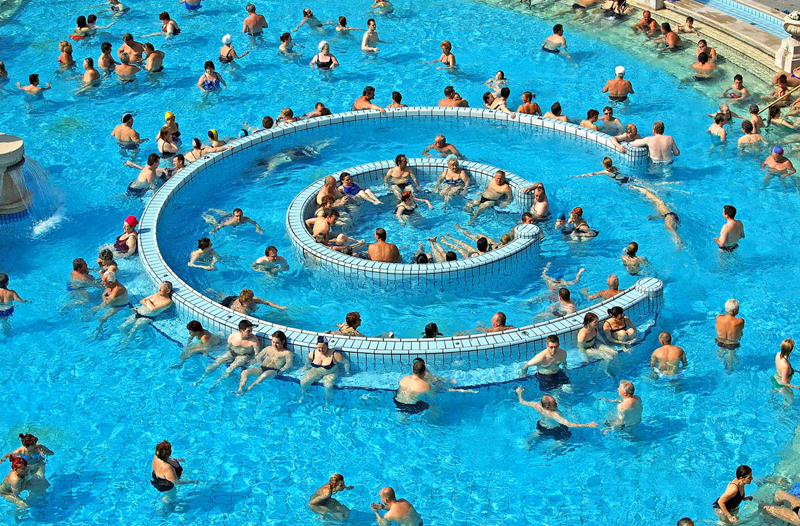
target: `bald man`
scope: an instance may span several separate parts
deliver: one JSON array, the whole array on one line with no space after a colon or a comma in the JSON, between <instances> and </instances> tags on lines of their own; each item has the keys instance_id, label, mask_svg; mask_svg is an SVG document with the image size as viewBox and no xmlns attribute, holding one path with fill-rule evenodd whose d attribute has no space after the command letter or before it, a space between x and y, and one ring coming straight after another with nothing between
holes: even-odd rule
<instances>
[{"instance_id":1,"label":"bald man","mask_svg":"<svg viewBox=\"0 0 800 526\"><path fill-rule=\"evenodd\" d=\"M389 526L392 524L396 524L404 526L423 526L422 518L412 505L404 499L397 499L393 488L389 487L384 487L379 494L382 504L376 503L371 504L371 508L375 513L376 519L379 526ZM382 518L378 510L385 510L386 512Z\"/></svg>"},{"instance_id":2,"label":"bald man","mask_svg":"<svg viewBox=\"0 0 800 526\"><path fill-rule=\"evenodd\" d=\"M517 387L516 392L518 396L519 403L532 408L540 415L540 419L537 423L536 433L530 438L534 438L541 435L551 437L557 440L564 440L571 437L570 428L582 427L591 428L597 428L598 424L595 422L584 424L572 422L568 420L559 412L557 403L554 397L550 395L543 395L540 402L525 401L523 397L524 387Z\"/></svg>"}]
</instances>

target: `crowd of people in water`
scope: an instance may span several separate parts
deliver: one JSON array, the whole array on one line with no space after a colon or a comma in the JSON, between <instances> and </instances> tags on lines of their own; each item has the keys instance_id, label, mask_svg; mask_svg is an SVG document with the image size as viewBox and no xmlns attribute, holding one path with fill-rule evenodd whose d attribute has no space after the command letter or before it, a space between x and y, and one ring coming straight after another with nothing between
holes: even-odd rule
<instances>
[{"instance_id":1,"label":"crowd of people in water","mask_svg":"<svg viewBox=\"0 0 800 526\"><path fill-rule=\"evenodd\" d=\"M474 246L448 235L428 238L429 252L421 242L415 254L405 255L387 239L387 230L377 227L372 244L349 237L339 227L350 224L352 207L394 200L394 215L401 228L423 206L433 210L435 198L445 210L456 198L466 198L475 181L461 165L463 153L439 134L421 155L446 157L446 165L429 195L423 197L421 181L402 153L384 176L384 190L360 187L347 172L327 177L316 198L317 210L305 222L315 240L331 249L378 262L421 264L448 262L483 255L514 240L514 228L495 239L454 225ZM134 307L126 287L118 281L118 260L137 256L137 217L129 215L113 244L101 247L94 267L81 258L75 258L67 287L75 304L86 308L87 315L98 315L98 335L110 318L126 310L130 313L120 327L126 342L173 306L173 285L167 280ZM530 90L522 92L517 110L512 110L511 91L503 70L487 80L482 106L513 118L523 114L572 123L609 136L613 147L623 154L630 148L646 147L651 163L670 164L681 151L660 120L652 124L652 135L642 138L635 123L623 124L613 113L635 93L624 66L618 66L600 92L608 94L609 106L588 110L585 119L569 119L557 101L544 113ZM720 95L724 101L707 131L719 145L727 141L735 118L741 120L742 135L736 142L742 150L772 148L761 166L766 171L765 186L774 176L784 180L796 172L781 145L771 144L760 134L766 126L793 131L800 126L780 116L783 109L790 116L800 111L800 98L792 102L792 91L800 85L800 70L775 75L775 92L759 99L748 90L740 73ZM604 424L571 422L561 411L556 395L570 383L566 354L557 335L549 335L544 349L520 366L519 377L527 378L531 369L542 395L537 401L525 400L523 386L515 388L519 403L534 410L539 420L530 439L569 440L574 429L629 430L642 421L643 404L631 380L618 383L616 398L600 398L616 407ZM285 333L277 329L263 347L251 321L244 318L226 339L208 330L197 319L187 323L188 338L175 369L197 354L211 360L212 351L222 351L206 368L196 384L221 367L226 367L214 385L239 372L237 395L244 395L258 384L295 368L295 355ZM168 111L154 141L157 149L142 166L128 160L125 165L140 171L126 189L126 195L141 198L195 161L232 146L214 129L207 130L207 139L192 138L191 148L182 153L181 132L174 113ZM155 75L163 72L166 53L126 32L114 56L111 42L101 42L99 59L84 58L81 90L93 89L115 74L119 81L132 82L142 70ZM586 313L576 337L577 349L589 360L609 360L638 341L640 331L620 306L613 306L603 322L594 312ZM328 401L338 377L351 374L348 356L330 345L332 337L360 336L361 314L350 311L336 330L318 336L315 347L307 353L300 383L301 401L313 383L322 382ZM54 454L31 434L19 434L22 446L0 457L12 466L0 485L0 496L22 508L27 506L20 493L46 489L45 460ZM589 240L600 233L589 226L580 205L553 218L544 185L538 182L518 192L533 195L531 207L521 215L519 224L553 224L555 231L574 240ZM409 374L400 379L393 401L399 411L415 415L429 408L437 393L455 389L451 380L433 375L422 358L415 358ZM331 26L337 33L364 31L360 49L365 53L380 53L378 44L393 45L378 36L376 18L369 18L364 29L351 27L343 15L336 22L319 20L306 8L297 27L280 35L279 52L287 56L300 56L291 34L305 27L323 37ZM678 248L680 218L649 184L620 172L606 156L601 170L573 177L607 176L651 202L656 212L650 219L661 221ZM156 444L151 483L167 504L176 505L178 485L198 483L183 478L182 459L172 457L172 445L166 440ZM112 22L100 27L97 14L78 16L73 34L59 44L59 63L64 69L75 68L72 44L113 26L131 8L118 0L107 0ZM673 30L669 22L658 23L647 10L632 27L669 52L685 47L687 37L699 35L691 17ZM463 199L469 226L488 209L508 207L517 197L500 169L475 199ZM661 332L649 362L655 377L677 378L688 365L688 356L668 332ZM379 524L423 525L419 511L386 486L371 507ZM716 340L721 356L730 356L740 345L745 325L736 299L729 299L715 321ZM547 265L541 273L552 303L544 316L561 318L577 311L569 287L579 283L583 269L570 281ZM742 464L712 507L724 523L735 523L754 472ZM311 495L308 508L324 517L346 520L351 512L333 496L351 488L337 472ZM800 487L796 484L775 493L775 505L763 506L764 513L800 526ZM746 235L735 206L723 207L724 224L714 242L722 252L734 252ZM285 107L276 118L265 116L259 128L243 124L239 137L332 113L319 101L312 110L300 116ZM789 360L795 341L785 338L775 356L774 387L790 399L794 370ZM569 9L577 18L596 8L615 19L624 20L634 12L625 0L579 0ZM210 208L202 218L216 231L251 224L259 235L264 230L238 207L231 212ZM716 78L718 55L705 39L698 39L693 68L696 82ZM122 149L137 151L149 140L134 129L134 116L126 112L110 133ZM0 329L9 334L16 303L27 303L9 285L9 275L0 273ZM245 288L237 295L223 298L221 304L243 315L253 314L260 304L286 310ZM202 237L189 256L188 267L214 271L219 258L209 237ZM367 85L350 109L385 112L404 107L402 94L395 91L387 108L375 104L376 89ZM272 277L290 268L272 244L251 265L254 270ZM268 24L253 4L246 4L241 34L259 38ZM562 24L556 24L540 50L571 60ZM227 88L227 83L210 60L195 85L205 93ZM321 40L309 66L324 72L340 66L328 41ZM638 275L647 262L632 241L620 259L629 275ZM183 31L165 10L158 17L162 30L138 38L177 38ZM229 66L249 54L236 52L231 34L221 38L218 63ZM591 294L587 288L580 289L588 300L608 300L623 292L618 276L611 274L606 289ZM458 68L451 41L443 40L435 63L441 70ZM496 312L489 327L477 327L476 332L496 333L515 329L504 312ZM33 73L19 89L37 97L53 87ZM470 107L453 86L445 86L439 107ZM394 16L394 6L387 0L376 0L372 7L375 16ZM425 339L443 337L436 323L429 323L422 334ZM200 0L180 0L187 11L202 9ZM290 159L315 153L304 149L287 153ZM100 302L93 304L91 289L102 290ZM0 82L9 76L4 63L0 62ZM692 519L681 518L677 526L694 526ZM743 117L731 111L730 103L742 108ZM767 108L758 108L758 100L767 102ZM768 108L768 119L759 115Z\"/></svg>"}]
</instances>

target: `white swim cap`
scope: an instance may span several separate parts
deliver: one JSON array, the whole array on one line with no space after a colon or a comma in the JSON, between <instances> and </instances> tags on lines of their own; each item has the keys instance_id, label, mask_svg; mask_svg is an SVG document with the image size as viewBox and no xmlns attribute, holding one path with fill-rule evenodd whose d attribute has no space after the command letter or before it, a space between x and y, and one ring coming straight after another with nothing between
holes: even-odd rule
<instances>
[{"instance_id":1,"label":"white swim cap","mask_svg":"<svg viewBox=\"0 0 800 526\"><path fill-rule=\"evenodd\" d=\"M623 76L625 73L625 67L620 65L615 68L615 74L618 76Z\"/></svg>"},{"instance_id":2,"label":"white swim cap","mask_svg":"<svg viewBox=\"0 0 800 526\"><path fill-rule=\"evenodd\" d=\"M328 43L328 42L324 40L322 42L321 40L318 46L318 51L320 51L321 52L324 46L329 44Z\"/></svg>"},{"instance_id":3,"label":"white swim cap","mask_svg":"<svg viewBox=\"0 0 800 526\"><path fill-rule=\"evenodd\" d=\"M232 41L231 35L227 34L222 37L222 43L225 45L230 45Z\"/></svg>"}]
</instances>

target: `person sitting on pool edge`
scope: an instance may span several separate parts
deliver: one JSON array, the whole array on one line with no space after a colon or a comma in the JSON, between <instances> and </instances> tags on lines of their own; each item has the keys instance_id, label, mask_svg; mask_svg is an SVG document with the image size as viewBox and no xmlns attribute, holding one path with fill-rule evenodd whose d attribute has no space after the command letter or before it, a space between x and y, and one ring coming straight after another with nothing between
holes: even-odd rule
<instances>
[{"instance_id":1,"label":"person sitting on pool edge","mask_svg":"<svg viewBox=\"0 0 800 526\"><path fill-rule=\"evenodd\" d=\"M324 336L318 336L316 347L311 350L306 358L306 367L308 370L300 381L301 394L300 401L303 401L310 385L318 380L322 380L325 388L325 393L326 403L331 400L333 386L340 373L340 364L347 376L350 372L350 362L344 354L337 350L331 349L328 342L328 338Z\"/></svg>"},{"instance_id":2,"label":"person sitting on pool edge","mask_svg":"<svg viewBox=\"0 0 800 526\"><path fill-rule=\"evenodd\" d=\"M278 373L283 372L291 368L294 362L294 353L286 348L287 337L283 331L275 331L271 336L271 345L264 347L255 357L255 367L247 368L242 371L238 388L234 393L240 396L253 388L267 378L274 378ZM247 379L252 376L257 376L256 380L245 390Z\"/></svg>"},{"instance_id":3,"label":"person sitting on pool edge","mask_svg":"<svg viewBox=\"0 0 800 526\"><path fill-rule=\"evenodd\" d=\"M624 344L632 343L637 338L637 329L632 323L629 317L626 316L621 306L615 306L608 310L609 318L603 323L603 332L604 336L609 343Z\"/></svg>"},{"instance_id":4,"label":"person sitting on pool edge","mask_svg":"<svg viewBox=\"0 0 800 526\"><path fill-rule=\"evenodd\" d=\"M515 389L518 396L519 403L526 406L531 407L538 412L541 418L537 421L536 432L526 441L529 445L531 440L539 436L544 436L551 437L557 440L565 440L571 437L570 428L582 427L589 428L597 428L599 425L595 422L584 424L572 422L568 420L559 412L557 402L553 396L545 394L541 398L541 402L532 402L524 400L523 396L524 388L520 386Z\"/></svg>"},{"instance_id":5,"label":"person sitting on pool edge","mask_svg":"<svg viewBox=\"0 0 800 526\"><path fill-rule=\"evenodd\" d=\"M207 356L209 351L220 344L221 340L218 336L205 329L198 320L193 320L188 323L186 327L189 334L189 337L179 357L180 363L170 366L171 370L181 368L187 359L196 354L200 353ZM197 343L191 343L196 339Z\"/></svg>"},{"instance_id":6,"label":"person sitting on pool edge","mask_svg":"<svg viewBox=\"0 0 800 526\"><path fill-rule=\"evenodd\" d=\"M202 382L204 378L224 364L230 364L226 371L225 371L214 385L216 385L231 374L237 369L250 363L259 352L261 347L258 338L253 332L254 325L247 319L239 321L238 330L230 334L227 340L227 344L226 351L211 364L208 365L203 374L193 385L197 385Z\"/></svg>"},{"instance_id":7,"label":"person sitting on pool edge","mask_svg":"<svg viewBox=\"0 0 800 526\"><path fill-rule=\"evenodd\" d=\"M507 207L513 199L513 194L510 186L506 179L506 173L502 170L498 170L485 189L478 198L468 202L464 207L464 211L471 214L467 225L472 225L477 217L487 209L494 206L501 208Z\"/></svg>"},{"instance_id":8,"label":"person sitting on pool edge","mask_svg":"<svg viewBox=\"0 0 800 526\"><path fill-rule=\"evenodd\" d=\"M352 177L348 172L342 172L339 178L340 184L339 189L346 195L352 197L357 197L370 202L376 205L382 204L382 200L381 202L370 189L363 189L353 182Z\"/></svg>"},{"instance_id":9,"label":"person sitting on pool edge","mask_svg":"<svg viewBox=\"0 0 800 526\"><path fill-rule=\"evenodd\" d=\"M545 391L551 391L571 382L561 367L562 364L566 362L567 354L559 345L559 338L555 335L551 335L546 338L547 345L546 349L536 354L532 359L525 363L520 372L520 378L527 377L529 368L535 366L537 370L535 377L539 383L540 390Z\"/></svg>"},{"instance_id":10,"label":"person sitting on pool edge","mask_svg":"<svg viewBox=\"0 0 800 526\"><path fill-rule=\"evenodd\" d=\"M405 377L400 380L398 389L393 399L394 402L399 411L410 414L417 414L427 409L431 406L425 399L431 397L431 385L424 378L426 374L426 368L424 360L420 358L414 358L412 368L412 374Z\"/></svg>"},{"instance_id":11,"label":"person sitting on pool edge","mask_svg":"<svg viewBox=\"0 0 800 526\"><path fill-rule=\"evenodd\" d=\"M173 284L169 281L164 281L160 285L156 293L142 299L139 307L133 307L131 316L119 327L123 333L129 327L123 342L129 341L136 332L146 325L155 320L157 316L171 307L173 304L172 296L173 292Z\"/></svg>"}]
</instances>

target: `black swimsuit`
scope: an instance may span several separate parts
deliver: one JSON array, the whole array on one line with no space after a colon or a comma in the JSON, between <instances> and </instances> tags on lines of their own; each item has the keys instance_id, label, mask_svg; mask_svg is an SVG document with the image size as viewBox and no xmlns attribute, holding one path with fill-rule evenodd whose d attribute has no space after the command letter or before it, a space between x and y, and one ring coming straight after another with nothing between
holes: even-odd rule
<instances>
[{"instance_id":1,"label":"black swimsuit","mask_svg":"<svg viewBox=\"0 0 800 526\"><path fill-rule=\"evenodd\" d=\"M331 58L326 62L322 62L321 63L319 53L316 57L317 59L315 63L320 70L330 70L333 64L333 59Z\"/></svg>"},{"instance_id":2,"label":"black swimsuit","mask_svg":"<svg viewBox=\"0 0 800 526\"><path fill-rule=\"evenodd\" d=\"M173 482L167 479L156 476L155 472L152 472L152 477L151 484L160 492L167 492L173 489L176 486ZM180 480L183 470L183 469L179 462L171 458L165 461L172 466L175 472L176 478Z\"/></svg>"},{"instance_id":3,"label":"black swimsuit","mask_svg":"<svg viewBox=\"0 0 800 526\"><path fill-rule=\"evenodd\" d=\"M673 217L676 223L680 223L680 219L677 213L673 212L669 212L663 215L664 218L671 216Z\"/></svg>"},{"instance_id":4,"label":"black swimsuit","mask_svg":"<svg viewBox=\"0 0 800 526\"><path fill-rule=\"evenodd\" d=\"M332 369L336 367L337 363L334 356L335 352L331 355L331 361L330 363L326 365L313 363L313 357L312 355L312 360L311 367L314 368L320 368L328 370ZM316 353L316 348L314 351L314 357Z\"/></svg>"},{"instance_id":5,"label":"black swimsuit","mask_svg":"<svg viewBox=\"0 0 800 526\"><path fill-rule=\"evenodd\" d=\"M737 494L725 501L725 505L729 512L737 510L741 503L744 499L744 495L738 491L738 485L737 488ZM719 499L717 499L711 506L716 509L721 509L719 503Z\"/></svg>"}]
</instances>

